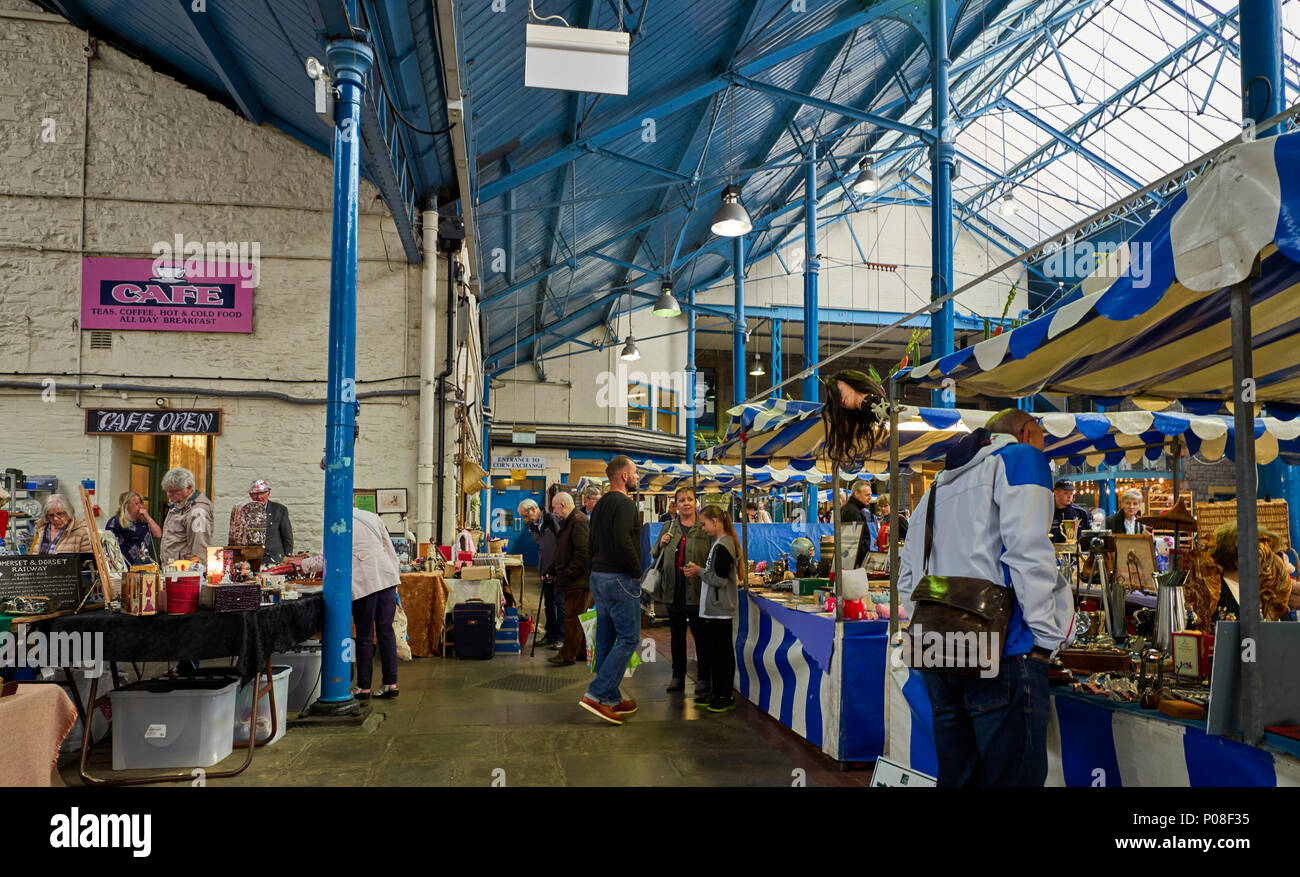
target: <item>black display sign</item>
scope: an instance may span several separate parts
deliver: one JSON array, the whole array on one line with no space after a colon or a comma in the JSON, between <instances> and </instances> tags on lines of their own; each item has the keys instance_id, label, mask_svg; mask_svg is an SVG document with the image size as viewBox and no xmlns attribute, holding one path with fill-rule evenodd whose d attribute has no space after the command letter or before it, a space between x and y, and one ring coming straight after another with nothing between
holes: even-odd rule
<instances>
[{"instance_id":1,"label":"black display sign","mask_svg":"<svg viewBox=\"0 0 1300 877\"><path fill-rule=\"evenodd\" d=\"M92 555L77 553L68 554L0 556L0 602L19 596L39 596L51 599L50 611L76 609L86 592L81 573L82 561Z\"/></svg>"},{"instance_id":2,"label":"black display sign","mask_svg":"<svg viewBox=\"0 0 1300 877\"><path fill-rule=\"evenodd\" d=\"M88 408L86 412L86 433L92 435L220 435L222 426L222 409L205 409L171 410L153 408L133 409L108 409Z\"/></svg>"}]
</instances>

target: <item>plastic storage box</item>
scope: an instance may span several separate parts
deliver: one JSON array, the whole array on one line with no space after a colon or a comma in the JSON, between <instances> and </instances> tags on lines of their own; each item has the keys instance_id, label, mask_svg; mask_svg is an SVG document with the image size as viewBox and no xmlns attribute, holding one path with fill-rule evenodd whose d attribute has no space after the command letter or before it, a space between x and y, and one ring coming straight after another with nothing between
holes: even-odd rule
<instances>
[{"instance_id":1,"label":"plastic storage box","mask_svg":"<svg viewBox=\"0 0 1300 877\"><path fill-rule=\"evenodd\" d=\"M498 653L520 653L522 649L519 634L519 620L517 607L509 607L505 609L505 613L501 627L496 632L494 649Z\"/></svg>"},{"instance_id":2,"label":"plastic storage box","mask_svg":"<svg viewBox=\"0 0 1300 877\"><path fill-rule=\"evenodd\" d=\"M292 671L292 666L276 666L272 666L277 728L275 735L265 745L273 744L282 738L286 731L289 693ZM250 722L252 714L253 682L240 687L237 694L235 710L234 739L236 744L248 743ZM269 698L265 696L259 700L255 724L257 739L262 740L270 733L272 724Z\"/></svg>"},{"instance_id":3,"label":"plastic storage box","mask_svg":"<svg viewBox=\"0 0 1300 877\"><path fill-rule=\"evenodd\" d=\"M142 681L112 692L113 730L113 770L214 766L232 753L237 682L226 679L200 679L150 680Z\"/></svg>"},{"instance_id":4,"label":"plastic storage box","mask_svg":"<svg viewBox=\"0 0 1300 877\"><path fill-rule=\"evenodd\" d=\"M319 641L312 640L301 644L290 650L271 655L272 667L281 666L292 667L292 673L288 682L287 709L290 713L297 714L304 710L321 696L321 647ZM277 705L280 697L277 689Z\"/></svg>"}]
</instances>

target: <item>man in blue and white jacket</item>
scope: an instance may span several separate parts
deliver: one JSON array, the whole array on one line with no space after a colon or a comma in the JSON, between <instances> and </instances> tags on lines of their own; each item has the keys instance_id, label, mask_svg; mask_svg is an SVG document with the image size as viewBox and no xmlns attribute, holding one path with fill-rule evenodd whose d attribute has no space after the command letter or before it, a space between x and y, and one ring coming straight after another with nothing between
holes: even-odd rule
<instances>
[{"instance_id":1,"label":"man in blue and white jacket","mask_svg":"<svg viewBox=\"0 0 1300 877\"><path fill-rule=\"evenodd\" d=\"M1049 465L1043 451L1043 429L1030 414L1011 408L998 414L982 429L968 437L949 454L945 470L938 475L929 574L972 577L1003 583L1014 590L1015 602L996 676L985 678L927 669L921 670L931 701L940 786L1042 786L1047 772L1046 739L1049 706L1048 673L1050 657L1066 642L1074 616L1069 586L1058 576L1055 554L1049 535L1054 503ZM912 590L923 576L924 548L929 492L914 511L901 559L897 586L910 616Z\"/></svg>"}]
</instances>

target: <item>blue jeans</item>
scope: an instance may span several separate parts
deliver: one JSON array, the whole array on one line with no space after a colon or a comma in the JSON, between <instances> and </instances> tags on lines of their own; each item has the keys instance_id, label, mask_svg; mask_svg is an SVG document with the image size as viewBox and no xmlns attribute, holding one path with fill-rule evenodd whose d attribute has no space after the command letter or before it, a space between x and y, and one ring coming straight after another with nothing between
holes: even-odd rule
<instances>
[{"instance_id":1,"label":"blue jeans","mask_svg":"<svg viewBox=\"0 0 1300 877\"><path fill-rule=\"evenodd\" d=\"M1047 771L1046 738L1050 700L1047 663L1023 655L1002 658L998 675L990 679L962 676L940 671L922 671L931 702L940 786L1043 786Z\"/></svg>"},{"instance_id":2,"label":"blue jeans","mask_svg":"<svg viewBox=\"0 0 1300 877\"><path fill-rule=\"evenodd\" d=\"M593 572L590 576L591 592L597 614L594 659L595 675L587 692L588 697L606 706L615 706L622 702L619 685L633 653L639 643L641 606L639 583L626 574Z\"/></svg>"}]
</instances>

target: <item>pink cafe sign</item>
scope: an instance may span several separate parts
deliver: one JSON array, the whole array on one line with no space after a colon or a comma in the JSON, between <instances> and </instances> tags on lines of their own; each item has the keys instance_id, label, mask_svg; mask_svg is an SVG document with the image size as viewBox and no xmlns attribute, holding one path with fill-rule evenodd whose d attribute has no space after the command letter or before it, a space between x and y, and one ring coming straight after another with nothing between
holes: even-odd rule
<instances>
[{"instance_id":1,"label":"pink cafe sign","mask_svg":"<svg viewBox=\"0 0 1300 877\"><path fill-rule=\"evenodd\" d=\"M94 329L251 333L253 329L253 266L249 264L196 260L186 263L179 261L164 263L160 260L86 257L83 261L81 329Z\"/></svg>"}]
</instances>

